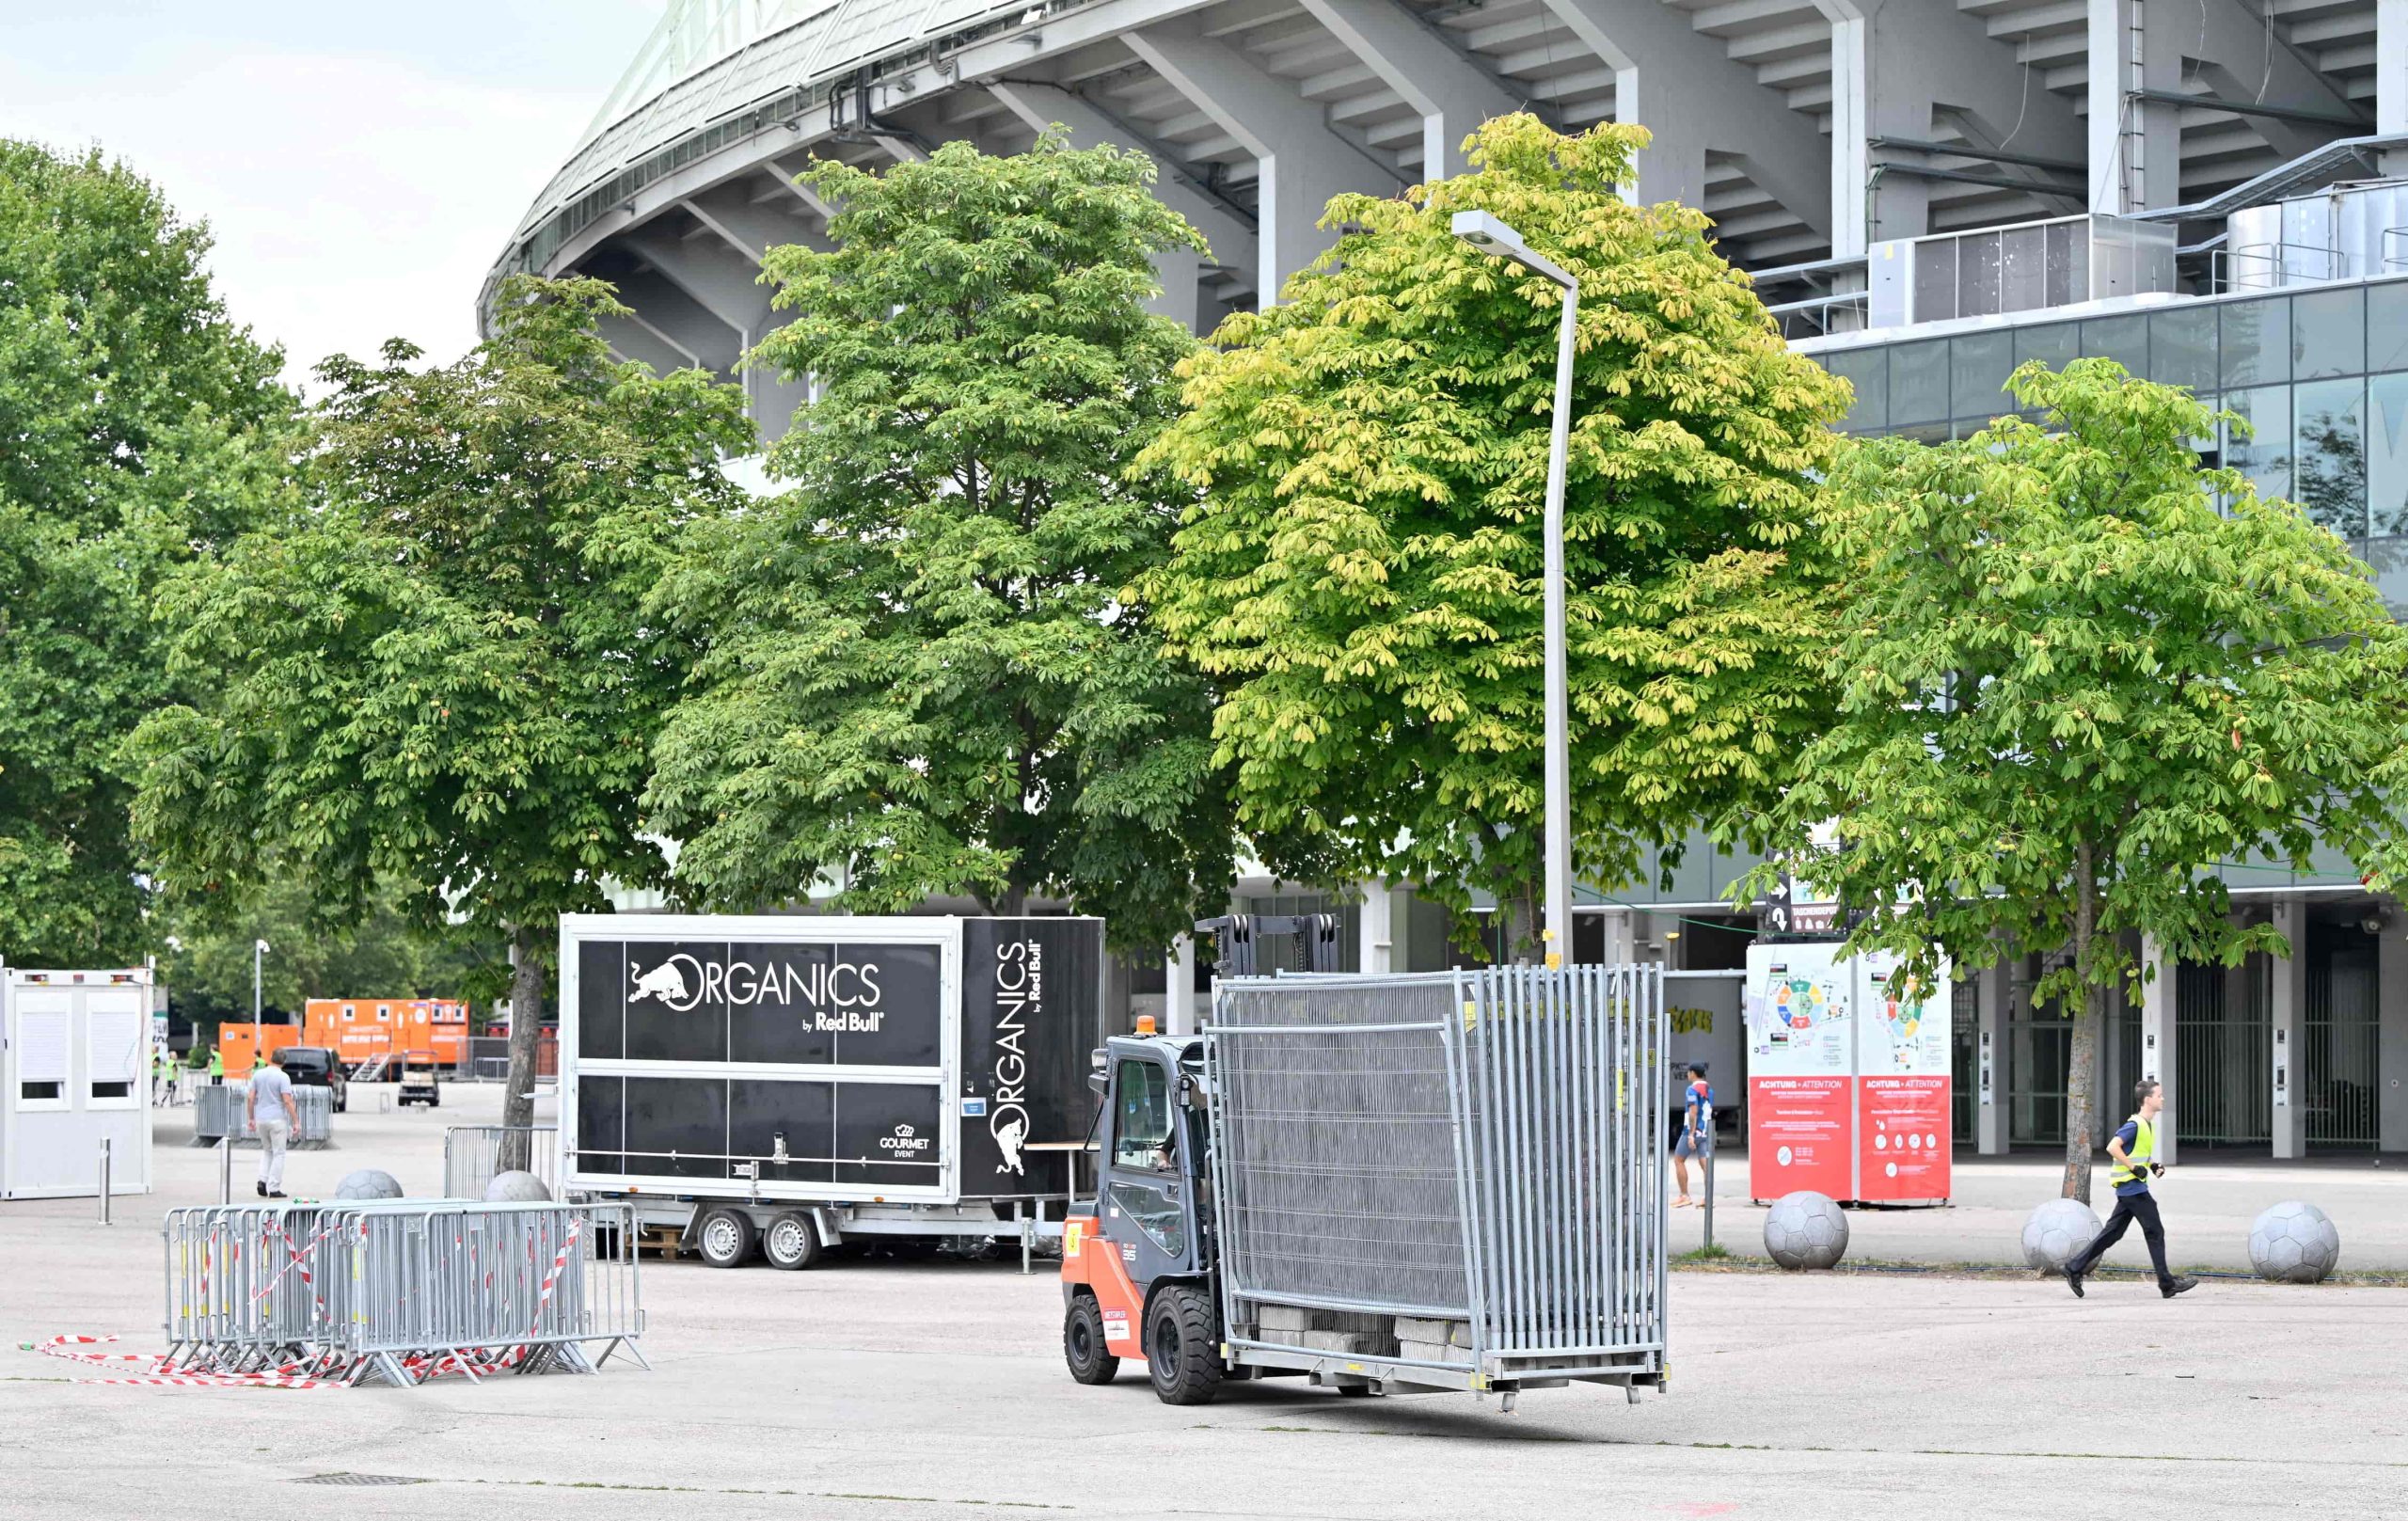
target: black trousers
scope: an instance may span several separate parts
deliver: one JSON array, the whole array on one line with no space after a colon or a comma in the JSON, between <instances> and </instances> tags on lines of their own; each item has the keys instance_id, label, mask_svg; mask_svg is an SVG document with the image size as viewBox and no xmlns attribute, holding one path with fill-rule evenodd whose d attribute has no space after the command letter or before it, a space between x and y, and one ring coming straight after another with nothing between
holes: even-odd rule
<instances>
[{"instance_id":1,"label":"black trousers","mask_svg":"<svg viewBox=\"0 0 2408 1521\"><path fill-rule=\"evenodd\" d=\"M2073 1271L2087 1274L2109 1249L2121 1240L2131 1224L2138 1221L2162 1290L2174 1282L2167 1264L2161 1216L2152 1196L2146 1190L2129 1196L2118 1196L2113 1213L2093 1243L2069 1264Z\"/></svg>"}]
</instances>

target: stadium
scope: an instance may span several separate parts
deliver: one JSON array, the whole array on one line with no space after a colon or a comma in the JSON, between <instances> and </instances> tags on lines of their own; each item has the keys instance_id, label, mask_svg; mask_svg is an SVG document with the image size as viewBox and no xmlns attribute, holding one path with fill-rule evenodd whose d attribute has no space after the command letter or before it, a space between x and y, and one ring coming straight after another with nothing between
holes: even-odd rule
<instances>
[{"instance_id":1,"label":"stadium","mask_svg":"<svg viewBox=\"0 0 2408 1521\"><path fill-rule=\"evenodd\" d=\"M634 312L609 329L617 352L664 370L697 365L742 384L765 435L788 426L800 388L736 365L781 318L755 279L767 247L826 242L829 209L793 178L811 155L878 167L956 139L1011 153L1057 122L1077 145L1113 142L1153 158L1163 198L1206 234L1212 254L1165 258L1160 309L1208 333L1226 313L1258 307L1327 246L1319 208L1339 191L1388 194L1457 169L1460 140L1488 116L1528 109L1562 130L1636 120L1655 135L1631 194L1702 205L1795 344L1855 384L1850 431L1949 438L2005 408L1999 387L2020 360L2105 354L2149 377L2187 386L2251 421L2255 434L2201 442L2356 544L2395 602L2408 602L2408 0L677 0L507 243L481 299L514 271L609 278ZM2149 1006L2118 1011L2102 1045L2100 1093L2116 1094L2147 1065L2174 1075L2178 1143L2287 1157L2408 1148L2408 951L2398 903L2370 896L2339 860L2319 875L2239 863L2226 869L2240 911L2283 926L2297 954L2229 969L2164 963ZM2062 1140L2069 1025L2029 997L2037 968L2010 964L1968 984L1972 1017L1958 1020L1956 1140L1984 1153ZM1644 886L1583 902L1576 952L1697 968L1729 965L1751 923L1722 894L1749 863L1699 846ZM1354 967L1406 971L1447 964L1444 914L1397 884L1369 883L1341 904L1252 879L1236 908L1256 912L1341 911ZM1186 950L1169 965L1135 968L1128 991L1180 1016L1197 974Z\"/></svg>"}]
</instances>

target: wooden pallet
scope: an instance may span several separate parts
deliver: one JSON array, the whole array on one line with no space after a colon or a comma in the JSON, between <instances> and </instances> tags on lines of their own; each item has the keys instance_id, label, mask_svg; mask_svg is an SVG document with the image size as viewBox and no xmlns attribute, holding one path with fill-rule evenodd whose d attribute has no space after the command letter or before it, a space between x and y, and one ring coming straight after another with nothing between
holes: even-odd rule
<instances>
[{"instance_id":1,"label":"wooden pallet","mask_svg":"<svg viewBox=\"0 0 2408 1521\"><path fill-rule=\"evenodd\" d=\"M638 1256L650 1253L665 1260L673 1260L680 1255L681 1227L672 1224L646 1224L638 1226L636 1243Z\"/></svg>"}]
</instances>

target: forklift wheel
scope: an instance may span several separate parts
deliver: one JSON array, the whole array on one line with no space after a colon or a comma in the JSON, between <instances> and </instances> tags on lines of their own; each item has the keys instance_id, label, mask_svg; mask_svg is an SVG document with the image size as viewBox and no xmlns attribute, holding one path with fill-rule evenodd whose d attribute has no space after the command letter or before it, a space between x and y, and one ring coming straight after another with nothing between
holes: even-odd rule
<instances>
[{"instance_id":1,"label":"forklift wheel","mask_svg":"<svg viewBox=\"0 0 2408 1521\"><path fill-rule=\"evenodd\" d=\"M1074 1381L1090 1386L1107 1383L1117 1375L1120 1359L1106 1350L1105 1333L1098 1303L1090 1293L1075 1296L1066 1314L1063 1336L1064 1355Z\"/></svg>"},{"instance_id":2,"label":"forklift wheel","mask_svg":"<svg viewBox=\"0 0 2408 1521\"><path fill-rule=\"evenodd\" d=\"M1148 1322L1149 1373L1155 1392L1164 1402L1175 1405L1204 1404L1215 1399L1223 1373L1214 1337L1214 1314L1211 1298L1191 1285L1174 1285L1157 1296Z\"/></svg>"}]
</instances>

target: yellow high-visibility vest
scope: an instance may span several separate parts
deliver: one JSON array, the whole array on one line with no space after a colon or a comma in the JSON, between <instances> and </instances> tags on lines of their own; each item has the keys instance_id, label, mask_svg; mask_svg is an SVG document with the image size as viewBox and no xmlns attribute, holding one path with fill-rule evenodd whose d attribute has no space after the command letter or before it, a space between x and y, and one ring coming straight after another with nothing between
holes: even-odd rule
<instances>
[{"instance_id":1,"label":"yellow high-visibility vest","mask_svg":"<svg viewBox=\"0 0 2408 1521\"><path fill-rule=\"evenodd\" d=\"M2136 1128L2135 1141L2127 1149L2128 1163L2115 1165L2111 1170L2111 1184L2119 1185L2137 1180L2146 1181L2148 1165L2154 1158L2154 1128L2152 1122L2136 1115L2131 1117Z\"/></svg>"}]
</instances>

